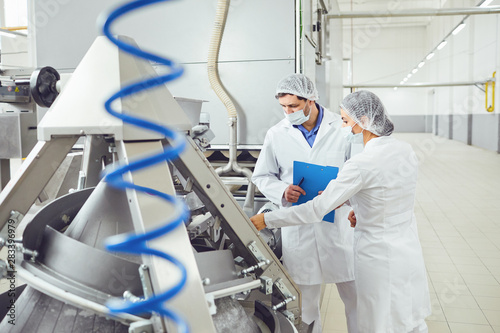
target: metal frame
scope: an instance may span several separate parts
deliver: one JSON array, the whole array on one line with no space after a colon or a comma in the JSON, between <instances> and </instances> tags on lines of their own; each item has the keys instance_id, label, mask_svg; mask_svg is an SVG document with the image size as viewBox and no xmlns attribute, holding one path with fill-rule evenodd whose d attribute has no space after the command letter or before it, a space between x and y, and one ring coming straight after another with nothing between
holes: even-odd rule
<instances>
[{"instance_id":1,"label":"metal frame","mask_svg":"<svg viewBox=\"0 0 500 333\"><path fill-rule=\"evenodd\" d=\"M444 16L467 15L500 14L500 6L491 6L487 7L456 8L426 9L402 10L378 12L376 11L364 12L340 12L336 14L328 14L327 19L338 19L361 18L390 17L405 17L428 16Z\"/></svg>"},{"instance_id":2,"label":"metal frame","mask_svg":"<svg viewBox=\"0 0 500 333\"><path fill-rule=\"evenodd\" d=\"M173 254L186 267L188 274L187 283L181 292L168 302L168 306L174 309L185 318L190 325L193 332L200 332L215 333L215 329L209 310L200 276L186 228L179 227L163 237L148 242L149 246L160 251ZM152 196L146 195L139 195L133 190L128 190L127 195L135 230L140 233L165 223L165 218L172 215L173 207ZM175 190L167 162L151 167L144 171L140 171L127 175L127 180L139 185L155 189L175 196ZM160 258L143 255L143 261L149 268L155 294L166 290L176 283L180 275L170 263ZM125 162L164 151L160 141L128 142L118 141L117 146L118 163ZM176 326L166 320L162 325L168 332L174 332ZM155 321L156 331L161 332L163 327L159 327Z\"/></svg>"},{"instance_id":3,"label":"metal frame","mask_svg":"<svg viewBox=\"0 0 500 333\"><path fill-rule=\"evenodd\" d=\"M272 251L263 240L259 237L259 233L228 190L217 175L213 168L193 141L188 137L189 143L185 152L173 163L185 179L190 179L193 183L193 190L213 215L220 217L222 227L225 232L234 243L240 255L244 258L248 265L253 265L261 262L248 246L252 245L256 247L270 263L259 270L259 276L271 277L275 283L279 278L295 298L287 304L286 309L294 314L296 324L300 323L301 305L301 296L300 291Z\"/></svg>"},{"instance_id":4,"label":"metal frame","mask_svg":"<svg viewBox=\"0 0 500 333\"><path fill-rule=\"evenodd\" d=\"M56 171L61 163L78 139L78 136L55 137L50 141L41 141L35 146L22 165L20 169L3 190L0 194L0 230L7 223L12 211L16 211L22 214L26 214L44 188Z\"/></svg>"},{"instance_id":5,"label":"metal frame","mask_svg":"<svg viewBox=\"0 0 500 333\"><path fill-rule=\"evenodd\" d=\"M6 186L10 179L10 160L8 159L0 159L0 191Z\"/></svg>"},{"instance_id":6,"label":"metal frame","mask_svg":"<svg viewBox=\"0 0 500 333\"><path fill-rule=\"evenodd\" d=\"M415 88L436 87L440 87L463 86L475 86L488 84L490 82L495 82L494 78L482 81L468 82L451 82L437 83L437 82L405 84L404 85L398 84L394 85L386 84L354 84L344 85L344 88L391 88L395 87L400 88Z\"/></svg>"}]
</instances>

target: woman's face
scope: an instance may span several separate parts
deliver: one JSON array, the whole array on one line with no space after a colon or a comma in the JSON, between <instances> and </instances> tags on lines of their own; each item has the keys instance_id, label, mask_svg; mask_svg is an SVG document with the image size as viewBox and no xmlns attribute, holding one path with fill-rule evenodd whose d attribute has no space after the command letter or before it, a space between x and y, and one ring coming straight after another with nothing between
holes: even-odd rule
<instances>
[{"instance_id":1,"label":"woman's face","mask_svg":"<svg viewBox=\"0 0 500 333\"><path fill-rule=\"evenodd\" d=\"M342 122L342 127L352 126L352 132L355 134L357 134L362 132L362 128L350 117L349 117L345 111L341 108L341 116L343 123Z\"/></svg>"}]
</instances>

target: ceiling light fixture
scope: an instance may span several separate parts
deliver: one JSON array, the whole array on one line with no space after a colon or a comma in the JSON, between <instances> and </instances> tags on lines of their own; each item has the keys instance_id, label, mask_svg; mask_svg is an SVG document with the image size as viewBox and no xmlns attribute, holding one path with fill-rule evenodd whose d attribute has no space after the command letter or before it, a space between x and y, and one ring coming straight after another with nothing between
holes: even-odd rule
<instances>
[{"instance_id":1,"label":"ceiling light fixture","mask_svg":"<svg viewBox=\"0 0 500 333\"><path fill-rule=\"evenodd\" d=\"M443 40L437 47L438 50L440 50L444 48L447 44L447 41L445 40Z\"/></svg>"},{"instance_id":2,"label":"ceiling light fixture","mask_svg":"<svg viewBox=\"0 0 500 333\"><path fill-rule=\"evenodd\" d=\"M457 35L459 32L465 28L466 24L462 22L462 23L457 26L453 31L452 33L453 35Z\"/></svg>"},{"instance_id":3,"label":"ceiling light fixture","mask_svg":"<svg viewBox=\"0 0 500 333\"><path fill-rule=\"evenodd\" d=\"M486 7L494 0L486 0L482 2L479 6L480 7Z\"/></svg>"}]
</instances>

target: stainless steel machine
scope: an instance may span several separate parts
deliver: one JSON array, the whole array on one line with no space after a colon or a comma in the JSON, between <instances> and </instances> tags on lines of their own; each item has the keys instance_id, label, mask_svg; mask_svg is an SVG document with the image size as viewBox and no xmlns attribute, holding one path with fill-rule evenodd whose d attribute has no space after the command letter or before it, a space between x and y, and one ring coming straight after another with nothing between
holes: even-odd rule
<instances>
[{"instance_id":1,"label":"stainless steel machine","mask_svg":"<svg viewBox=\"0 0 500 333\"><path fill-rule=\"evenodd\" d=\"M3 265L2 274L8 278L17 277L27 282L27 287L16 298L14 315L15 325L11 325L12 311L8 312L0 324L1 332L177 332L177 327L169 320L154 313L146 313L141 315L111 314L105 304L116 297L136 302L153 297L174 284L179 274L169 263L150 255L134 256L105 252L103 243L107 237L126 232L142 233L156 227L172 214L172 208L153 196L138 193L134 190L118 191L101 180L102 172L149 154L162 151L171 144L164 137L131 127L110 116L104 111L103 102L111 93L132 80L157 75L150 64L122 53L104 37L98 37L38 127L38 142L23 164L21 170L0 194L0 228L6 226L9 231L3 243L16 256ZM306 332L311 328L301 323L300 292L270 247L276 243L272 233L261 237L204 155L206 144L212 136L208 128L193 129L193 124L165 86L148 92L137 99L123 100L120 108L173 127L185 134L188 143L185 151L177 160L127 175L127 181L184 198L191 212L189 221L169 234L148 243L149 247L175 256L187 268L188 278L185 288L166 305L185 318L193 332ZM28 214L31 207L80 137L85 140L79 184L73 192L51 201L35 214ZM25 226L22 235L12 233L20 223ZM100 77L98 86L94 83L96 75ZM120 37L130 43L134 42L126 37Z\"/></svg>"},{"instance_id":2,"label":"stainless steel machine","mask_svg":"<svg viewBox=\"0 0 500 333\"><path fill-rule=\"evenodd\" d=\"M60 77L58 72L51 67L45 67L36 70L18 69L13 69L0 71L0 190L6 185L10 178L10 159L17 158L25 158L35 145L37 141L37 126L39 119L37 111L37 106L49 108L59 93L58 84Z\"/></svg>"}]
</instances>

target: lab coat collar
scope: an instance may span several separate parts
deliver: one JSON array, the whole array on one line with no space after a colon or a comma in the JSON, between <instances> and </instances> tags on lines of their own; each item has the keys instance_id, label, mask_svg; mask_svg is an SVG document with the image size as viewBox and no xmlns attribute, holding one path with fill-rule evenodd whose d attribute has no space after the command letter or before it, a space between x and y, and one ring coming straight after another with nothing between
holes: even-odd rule
<instances>
[{"instance_id":1,"label":"lab coat collar","mask_svg":"<svg viewBox=\"0 0 500 333\"><path fill-rule=\"evenodd\" d=\"M331 131L332 127L335 127L336 129L337 130L341 128L341 118L338 116L334 114L327 109L323 107L324 113L322 123L318 131L318 132L317 136L315 140L315 144L321 140L323 138Z\"/></svg>"},{"instance_id":2,"label":"lab coat collar","mask_svg":"<svg viewBox=\"0 0 500 333\"><path fill-rule=\"evenodd\" d=\"M324 111L323 116L322 122L318 131L313 147L323 138L327 135L333 126L340 128L341 126L341 120L340 116L334 114L327 109L317 104L317 107L322 107ZM300 130L296 128L285 118L278 124L286 128L291 137L293 138L310 149L313 148L309 146L309 145Z\"/></svg>"},{"instance_id":3,"label":"lab coat collar","mask_svg":"<svg viewBox=\"0 0 500 333\"><path fill-rule=\"evenodd\" d=\"M380 136L382 137L378 137L374 138L367 142L364 149L365 151L377 146L379 146L387 144L395 140L392 136Z\"/></svg>"}]
</instances>

